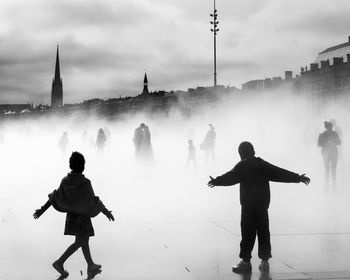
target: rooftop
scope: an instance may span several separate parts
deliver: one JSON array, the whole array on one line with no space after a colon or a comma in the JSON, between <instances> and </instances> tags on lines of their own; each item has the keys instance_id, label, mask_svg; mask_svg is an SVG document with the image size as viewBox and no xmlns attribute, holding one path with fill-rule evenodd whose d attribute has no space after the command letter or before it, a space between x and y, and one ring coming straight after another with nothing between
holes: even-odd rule
<instances>
[{"instance_id":1,"label":"rooftop","mask_svg":"<svg viewBox=\"0 0 350 280\"><path fill-rule=\"evenodd\" d=\"M330 47L319 53L316 59L315 58L315 63L319 63L323 60L328 60L332 63L334 57L343 57L346 62L347 58L346 55L349 54L350 54L350 35L348 38L348 42L343 43L332 47Z\"/></svg>"}]
</instances>

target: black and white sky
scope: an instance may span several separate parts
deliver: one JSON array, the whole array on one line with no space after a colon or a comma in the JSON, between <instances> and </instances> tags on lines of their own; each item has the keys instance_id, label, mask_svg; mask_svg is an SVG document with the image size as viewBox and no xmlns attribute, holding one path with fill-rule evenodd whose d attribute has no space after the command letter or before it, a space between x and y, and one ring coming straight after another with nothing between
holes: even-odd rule
<instances>
[{"instance_id":1,"label":"black and white sky","mask_svg":"<svg viewBox=\"0 0 350 280\"><path fill-rule=\"evenodd\" d=\"M56 53L56 45L60 45L61 74L63 81L65 103L79 102L85 99L117 97L128 95L136 95L141 92L144 72L148 73L150 90L185 90L189 87L208 86L213 83L213 40L209 22L214 0L0 0L0 103L49 103ZM275 76L283 76L284 70L292 70L298 74L301 67L313 62L319 52L330 46L345 42L350 34L349 0L217 0L217 7L219 15L218 54L218 83L238 87L247 80Z\"/></svg>"}]
</instances>

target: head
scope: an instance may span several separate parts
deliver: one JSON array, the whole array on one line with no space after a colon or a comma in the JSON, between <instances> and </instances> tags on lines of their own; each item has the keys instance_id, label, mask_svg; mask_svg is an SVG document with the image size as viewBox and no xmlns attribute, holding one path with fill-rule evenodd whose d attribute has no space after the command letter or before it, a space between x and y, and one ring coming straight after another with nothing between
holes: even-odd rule
<instances>
[{"instance_id":1,"label":"head","mask_svg":"<svg viewBox=\"0 0 350 280\"><path fill-rule=\"evenodd\" d=\"M242 160L244 159L248 159L254 157L255 153L253 145L249 142L245 141L246 142L243 142L239 145L238 150L240 156Z\"/></svg>"},{"instance_id":2,"label":"head","mask_svg":"<svg viewBox=\"0 0 350 280\"><path fill-rule=\"evenodd\" d=\"M81 173L84 171L85 167L85 160L84 156L80 153L75 151L76 152L73 152L69 160L69 165L72 171L73 172L77 173Z\"/></svg>"},{"instance_id":3,"label":"head","mask_svg":"<svg viewBox=\"0 0 350 280\"><path fill-rule=\"evenodd\" d=\"M143 123L141 123L140 126L143 130L145 128L145 124Z\"/></svg>"},{"instance_id":4,"label":"head","mask_svg":"<svg viewBox=\"0 0 350 280\"><path fill-rule=\"evenodd\" d=\"M102 128L100 128L98 132L98 134L103 134L104 132Z\"/></svg>"},{"instance_id":5,"label":"head","mask_svg":"<svg viewBox=\"0 0 350 280\"><path fill-rule=\"evenodd\" d=\"M211 124L209 124L210 129L214 129L214 126Z\"/></svg>"},{"instance_id":6,"label":"head","mask_svg":"<svg viewBox=\"0 0 350 280\"><path fill-rule=\"evenodd\" d=\"M325 121L324 124L325 129L330 130L334 129L333 128L333 126L332 122Z\"/></svg>"},{"instance_id":7,"label":"head","mask_svg":"<svg viewBox=\"0 0 350 280\"><path fill-rule=\"evenodd\" d=\"M193 145L193 140L189 139L191 140L188 140L189 145Z\"/></svg>"},{"instance_id":8,"label":"head","mask_svg":"<svg viewBox=\"0 0 350 280\"><path fill-rule=\"evenodd\" d=\"M331 120L330 118L330 121L333 125L334 128L336 125L336 120L332 118Z\"/></svg>"}]
</instances>

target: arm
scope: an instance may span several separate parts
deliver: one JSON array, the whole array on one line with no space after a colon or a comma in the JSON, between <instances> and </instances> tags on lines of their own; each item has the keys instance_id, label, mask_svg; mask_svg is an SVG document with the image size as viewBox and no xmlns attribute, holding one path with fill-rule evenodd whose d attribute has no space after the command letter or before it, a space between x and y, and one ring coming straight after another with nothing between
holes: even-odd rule
<instances>
[{"instance_id":1,"label":"arm","mask_svg":"<svg viewBox=\"0 0 350 280\"><path fill-rule=\"evenodd\" d=\"M235 168L228 172L222 175L215 178L215 179L210 176L211 180L209 181L207 185L211 188L215 187L216 186L227 186L234 185L240 182L238 169L236 166Z\"/></svg>"},{"instance_id":2,"label":"arm","mask_svg":"<svg viewBox=\"0 0 350 280\"><path fill-rule=\"evenodd\" d=\"M273 165L269 163L265 162L267 170L268 178L269 181L281 182L290 183L298 183L302 182L307 185L310 181L310 179L303 174L301 175Z\"/></svg>"},{"instance_id":3,"label":"arm","mask_svg":"<svg viewBox=\"0 0 350 280\"><path fill-rule=\"evenodd\" d=\"M102 211L102 212L109 220L110 221L114 221L114 216L112 215L112 211L110 211L105 207Z\"/></svg>"},{"instance_id":4,"label":"arm","mask_svg":"<svg viewBox=\"0 0 350 280\"><path fill-rule=\"evenodd\" d=\"M40 209L36 209L33 215L34 219L38 219L51 205L50 201L48 200Z\"/></svg>"}]
</instances>

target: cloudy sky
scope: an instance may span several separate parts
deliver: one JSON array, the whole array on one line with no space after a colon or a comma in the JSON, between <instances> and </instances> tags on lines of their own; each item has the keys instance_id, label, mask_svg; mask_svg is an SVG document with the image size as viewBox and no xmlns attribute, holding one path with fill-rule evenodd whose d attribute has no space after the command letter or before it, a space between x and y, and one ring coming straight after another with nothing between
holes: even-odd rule
<instances>
[{"instance_id":1,"label":"cloudy sky","mask_svg":"<svg viewBox=\"0 0 350 280\"><path fill-rule=\"evenodd\" d=\"M77 102L94 97L105 98L139 94L142 89L142 81L145 69L148 73L150 90L185 90L189 87L206 86L213 84L212 63L213 45L209 14L212 10L213 0L0 0L0 103L50 103L50 95L56 52L56 44L60 45L61 72L63 83L65 103ZM285 70L292 70L298 74L301 68L316 59L317 53L330 46L345 42L350 34L349 0L217 0L217 7L219 15L218 54L218 83L240 87L243 82L252 79L274 76L283 76Z\"/></svg>"}]
</instances>

